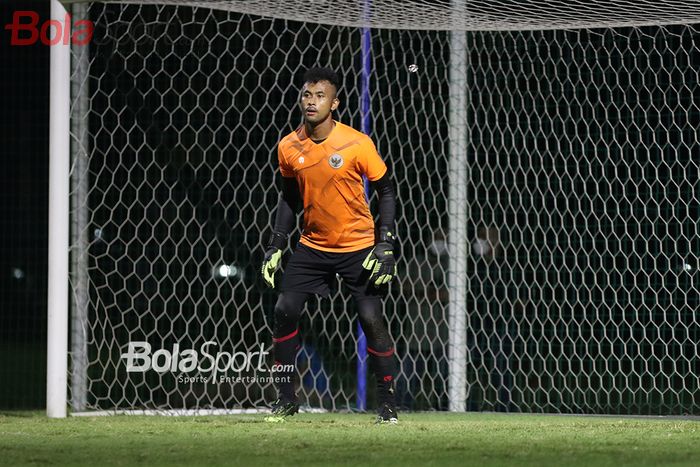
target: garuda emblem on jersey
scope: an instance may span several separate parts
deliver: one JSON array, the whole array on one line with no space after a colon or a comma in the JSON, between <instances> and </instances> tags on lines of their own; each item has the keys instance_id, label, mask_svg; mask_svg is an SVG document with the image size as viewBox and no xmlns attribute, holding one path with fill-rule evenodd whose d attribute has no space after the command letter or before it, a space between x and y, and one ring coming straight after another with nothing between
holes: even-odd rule
<instances>
[{"instance_id":1,"label":"garuda emblem on jersey","mask_svg":"<svg viewBox=\"0 0 700 467\"><path fill-rule=\"evenodd\" d=\"M336 169L340 168L343 164L344 162L343 157L339 154L335 154L331 155L328 160L329 164L332 168Z\"/></svg>"}]
</instances>

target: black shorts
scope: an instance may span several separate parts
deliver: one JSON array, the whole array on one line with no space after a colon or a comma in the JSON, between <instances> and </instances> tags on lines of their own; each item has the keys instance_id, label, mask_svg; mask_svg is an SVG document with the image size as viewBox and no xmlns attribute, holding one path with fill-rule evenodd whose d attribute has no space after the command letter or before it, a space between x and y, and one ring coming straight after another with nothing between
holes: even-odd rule
<instances>
[{"instance_id":1,"label":"black shorts","mask_svg":"<svg viewBox=\"0 0 700 467\"><path fill-rule=\"evenodd\" d=\"M358 251L343 253L335 253L318 250L299 243L296 248L285 268L281 283L281 291L308 292L326 297L330 295L332 284L336 284L336 273L341 277L355 299L361 299L367 297L383 297L388 289L386 285L376 287L368 282L369 276L369 271L363 268L362 264L373 247L369 247Z\"/></svg>"}]
</instances>

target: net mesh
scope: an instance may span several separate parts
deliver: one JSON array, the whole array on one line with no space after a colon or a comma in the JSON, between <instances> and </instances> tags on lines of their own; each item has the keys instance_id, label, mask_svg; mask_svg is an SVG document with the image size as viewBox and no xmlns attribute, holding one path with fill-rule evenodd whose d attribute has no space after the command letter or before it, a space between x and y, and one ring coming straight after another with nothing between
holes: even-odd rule
<instances>
[{"instance_id":1,"label":"net mesh","mask_svg":"<svg viewBox=\"0 0 700 467\"><path fill-rule=\"evenodd\" d=\"M400 406L418 410L448 408L449 284L449 192L449 90L458 85L467 90L468 214L467 242L467 409L604 413L698 413L698 323L695 313L698 307L698 106L693 100L700 50L695 26L659 26L575 31L468 32L468 70L464 82L450 82L450 34L444 31L372 30L370 134L394 174L398 194L399 274L385 308L400 362L397 383ZM336 68L344 78L339 121L361 128L361 30L183 6L94 4L79 11L96 23L91 46L73 48L73 227L71 287L73 297L72 404L74 409L193 409L259 407L274 398L273 384L264 381L211 383L179 371L127 372L123 357L129 342L148 342L154 350L196 349L213 340L212 352L269 348L271 311L277 295L263 288L258 269L277 197L275 143L301 121L295 106L300 75L306 67L321 64ZM331 299L311 301L302 322L301 393L304 403L336 410L355 407L355 310L340 285ZM664 14L645 12L662 24L675 10L669 6ZM502 2L500 12L519 11L521 2ZM606 2L613 14L624 2ZM236 6L264 7L253 2L234 2ZM200 2L217 8L227 2Z\"/></svg>"},{"instance_id":2,"label":"net mesh","mask_svg":"<svg viewBox=\"0 0 700 467\"><path fill-rule=\"evenodd\" d=\"M697 86L698 30L691 26L590 31L476 34L471 44L470 97L471 190L469 198L473 232L474 269L469 292L474 301L470 329L474 372L469 380L492 406L512 409L652 413L681 413L697 410L698 274L698 137L696 129L700 115L691 90Z\"/></svg>"},{"instance_id":3,"label":"net mesh","mask_svg":"<svg viewBox=\"0 0 700 467\"><path fill-rule=\"evenodd\" d=\"M209 8L297 21L356 27L367 27L387 29L448 31L453 30L473 31L565 29L700 23L700 5L693 1L685 0L665 0L661 2L650 0L603 0L585 1L559 0L389 0L371 1L341 0L287 0L281 1L237 0L136 0L125 2L121 0L106 0L115 3L151 4L168 4Z\"/></svg>"}]
</instances>

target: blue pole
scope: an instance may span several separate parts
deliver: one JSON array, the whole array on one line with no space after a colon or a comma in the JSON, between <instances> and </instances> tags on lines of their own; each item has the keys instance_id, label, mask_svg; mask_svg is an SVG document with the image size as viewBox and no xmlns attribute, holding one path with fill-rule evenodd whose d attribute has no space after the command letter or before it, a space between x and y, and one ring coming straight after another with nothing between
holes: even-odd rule
<instances>
[{"instance_id":1,"label":"blue pole","mask_svg":"<svg viewBox=\"0 0 700 467\"><path fill-rule=\"evenodd\" d=\"M363 28L361 39L361 54L362 62L361 85L361 131L366 134L370 133L371 122L370 117L371 110L370 105L370 86L371 60L371 33L370 28ZM368 362L367 357L367 341L361 325L358 318L357 327L357 409L361 411L366 411L367 371ZM368 179L364 178L365 193L367 201L369 202L370 192L370 187ZM366 14L369 6L369 1L365 1L365 12Z\"/></svg>"}]
</instances>

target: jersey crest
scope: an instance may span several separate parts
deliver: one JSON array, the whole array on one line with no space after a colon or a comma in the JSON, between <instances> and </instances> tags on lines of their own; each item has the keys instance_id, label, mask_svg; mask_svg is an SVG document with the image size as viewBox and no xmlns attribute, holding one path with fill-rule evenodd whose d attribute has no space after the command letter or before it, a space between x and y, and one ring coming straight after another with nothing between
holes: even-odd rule
<instances>
[{"instance_id":1,"label":"jersey crest","mask_svg":"<svg viewBox=\"0 0 700 467\"><path fill-rule=\"evenodd\" d=\"M331 155L328 160L330 166L335 169L339 169L343 165L344 161L342 156L340 154L334 153L336 154Z\"/></svg>"}]
</instances>

